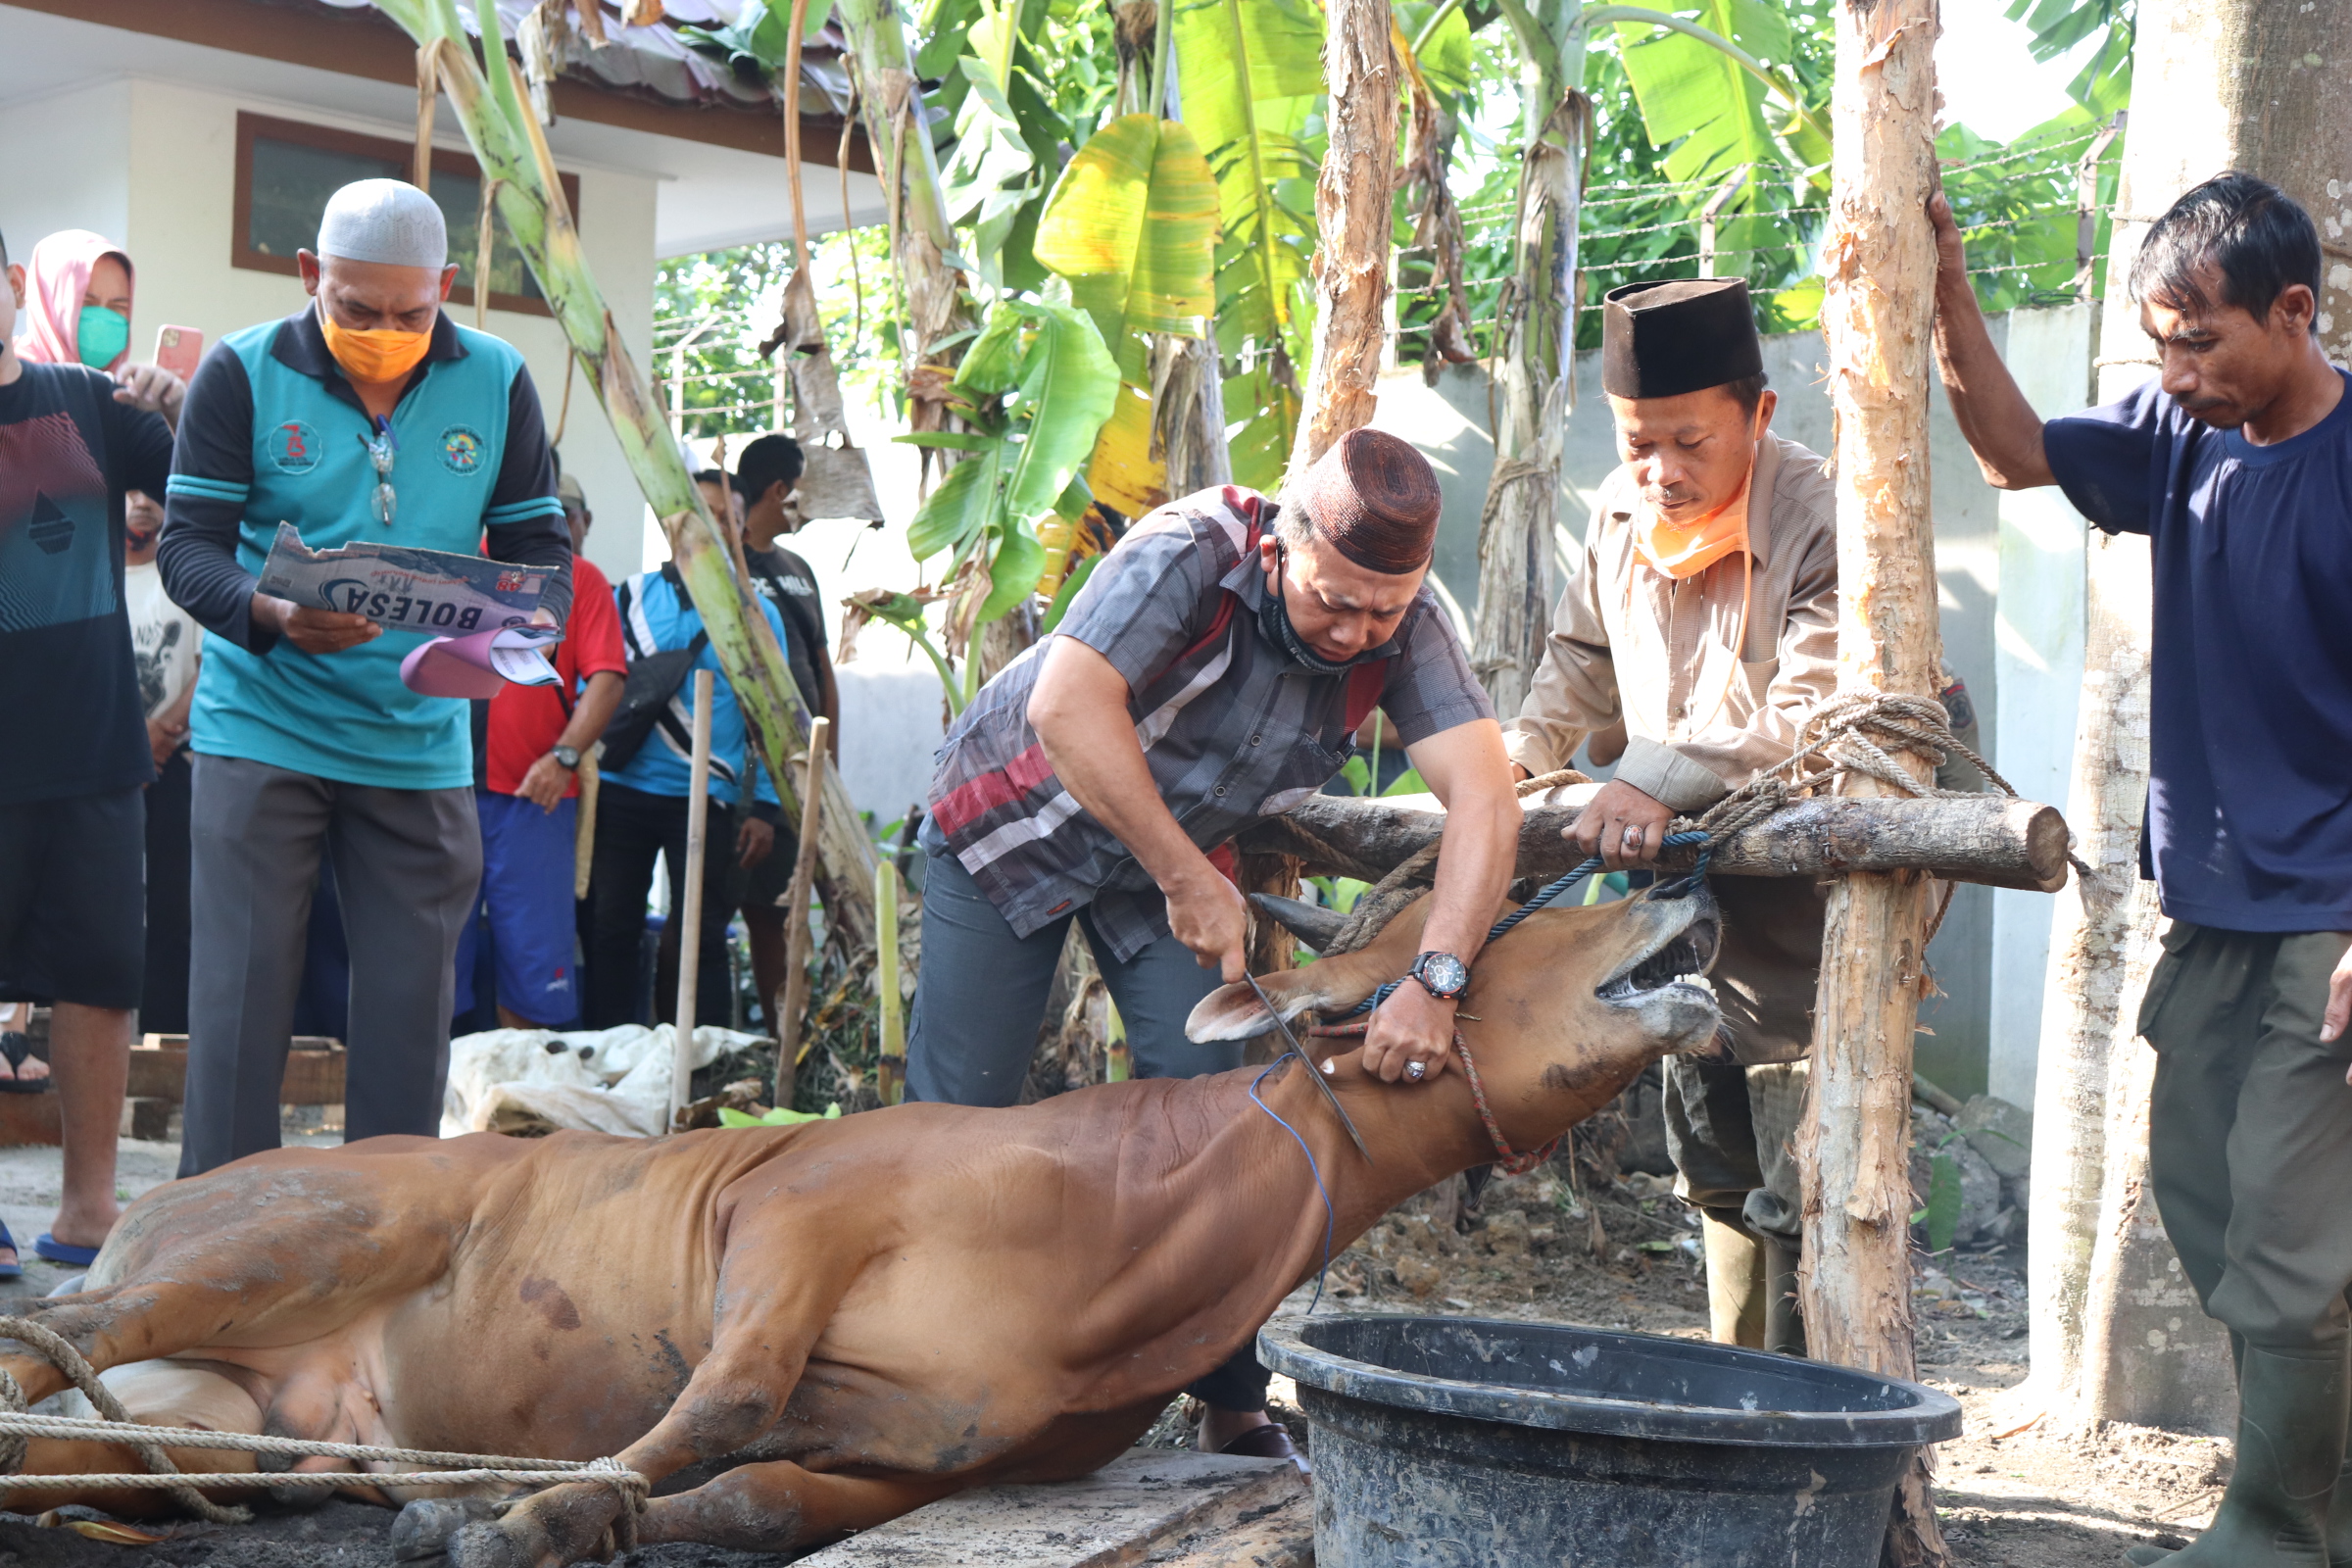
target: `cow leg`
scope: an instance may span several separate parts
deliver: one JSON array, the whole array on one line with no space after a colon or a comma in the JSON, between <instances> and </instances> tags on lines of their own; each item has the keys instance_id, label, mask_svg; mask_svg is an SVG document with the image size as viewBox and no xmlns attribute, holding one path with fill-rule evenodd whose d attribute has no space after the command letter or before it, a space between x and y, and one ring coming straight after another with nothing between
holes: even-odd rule
<instances>
[{"instance_id":1,"label":"cow leg","mask_svg":"<svg viewBox=\"0 0 2352 1568\"><path fill-rule=\"evenodd\" d=\"M964 1487L966 1478L926 1476L863 1478L810 1472L787 1460L741 1465L694 1491L651 1500L639 1523L640 1544L690 1543L755 1552L781 1552L814 1545L882 1524Z\"/></svg>"},{"instance_id":2,"label":"cow leg","mask_svg":"<svg viewBox=\"0 0 2352 1568\"><path fill-rule=\"evenodd\" d=\"M731 1215L716 1298L720 1304L711 1348L661 1422L614 1457L657 1483L691 1464L724 1457L759 1440L780 1419L814 1344L863 1259L839 1255L838 1236L849 1233L830 1212L803 1210L766 1221L747 1206ZM610 1555L612 1526L619 1514L618 1493L601 1484L584 1482L553 1487L515 1504L497 1522L468 1525L448 1540L452 1568L550 1568Z\"/></svg>"}]
</instances>

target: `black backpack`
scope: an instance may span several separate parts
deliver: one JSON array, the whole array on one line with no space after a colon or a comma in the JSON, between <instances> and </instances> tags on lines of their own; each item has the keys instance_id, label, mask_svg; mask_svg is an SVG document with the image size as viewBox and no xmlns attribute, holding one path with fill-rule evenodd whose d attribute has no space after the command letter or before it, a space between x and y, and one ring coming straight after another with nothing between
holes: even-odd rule
<instances>
[{"instance_id":1,"label":"black backpack","mask_svg":"<svg viewBox=\"0 0 2352 1568\"><path fill-rule=\"evenodd\" d=\"M640 647L631 625L632 585L624 582L616 596L628 662L624 695L603 732L600 765L608 770L626 767L659 724L682 750L691 751L692 737L669 706L709 640L707 630L699 628L687 646L679 649L649 652Z\"/></svg>"}]
</instances>

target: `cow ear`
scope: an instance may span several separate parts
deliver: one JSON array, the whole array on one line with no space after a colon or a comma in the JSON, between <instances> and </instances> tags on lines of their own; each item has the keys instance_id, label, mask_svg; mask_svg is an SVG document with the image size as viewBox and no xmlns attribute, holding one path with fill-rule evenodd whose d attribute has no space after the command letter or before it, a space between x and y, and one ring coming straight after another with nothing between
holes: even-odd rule
<instances>
[{"instance_id":1,"label":"cow ear","mask_svg":"<svg viewBox=\"0 0 2352 1568\"><path fill-rule=\"evenodd\" d=\"M1310 1010L1328 1014L1348 1011L1371 996L1385 978L1382 956L1361 951L1320 960L1300 968L1265 976L1258 982L1286 1023ZM1248 1039L1273 1030L1274 1020L1248 982L1223 985L1197 1004L1187 1019L1186 1034L1196 1043Z\"/></svg>"}]
</instances>

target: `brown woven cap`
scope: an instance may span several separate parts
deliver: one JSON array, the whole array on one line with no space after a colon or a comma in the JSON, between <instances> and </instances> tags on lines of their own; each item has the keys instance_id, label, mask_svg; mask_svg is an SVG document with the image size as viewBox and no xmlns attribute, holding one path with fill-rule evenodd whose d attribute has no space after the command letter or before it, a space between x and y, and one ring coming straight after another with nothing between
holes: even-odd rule
<instances>
[{"instance_id":1,"label":"brown woven cap","mask_svg":"<svg viewBox=\"0 0 2352 1568\"><path fill-rule=\"evenodd\" d=\"M1293 489L1293 503L1301 507L1314 532L1353 564L1384 574L1402 575L1422 569L1430 561L1443 499L1429 463L1412 445L1391 434L1359 427L1343 435Z\"/></svg>"}]
</instances>

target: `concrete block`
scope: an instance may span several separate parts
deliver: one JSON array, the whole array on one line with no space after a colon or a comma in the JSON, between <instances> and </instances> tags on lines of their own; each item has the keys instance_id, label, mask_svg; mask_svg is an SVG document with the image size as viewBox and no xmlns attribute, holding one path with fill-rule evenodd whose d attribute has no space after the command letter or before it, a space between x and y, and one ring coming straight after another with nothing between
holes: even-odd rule
<instances>
[{"instance_id":1,"label":"concrete block","mask_svg":"<svg viewBox=\"0 0 2352 1568\"><path fill-rule=\"evenodd\" d=\"M1196 1555L1216 1548L1218 1537L1271 1517L1272 1511L1307 1494L1305 1479L1287 1461L1237 1458L1178 1450L1131 1450L1093 1475L1072 1482L978 1488L939 1501L800 1560L805 1568L1122 1568L1151 1560L1222 1565L1226 1557Z\"/></svg>"},{"instance_id":2,"label":"concrete block","mask_svg":"<svg viewBox=\"0 0 2352 1568\"><path fill-rule=\"evenodd\" d=\"M120 1136L146 1141L168 1142L172 1102L159 1098L133 1096L125 1099L121 1119Z\"/></svg>"},{"instance_id":3,"label":"concrete block","mask_svg":"<svg viewBox=\"0 0 2352 1568\"><path fill-rule=\"evenodd\" d=\"M2005 1180L2025 1178L2030 1170L2033 1142L2033 1113L2005 1101L1986 1095L1979 1095L1968 1101L1954 1124L1968 1144Z\"/></svg>"}]
</instances>

